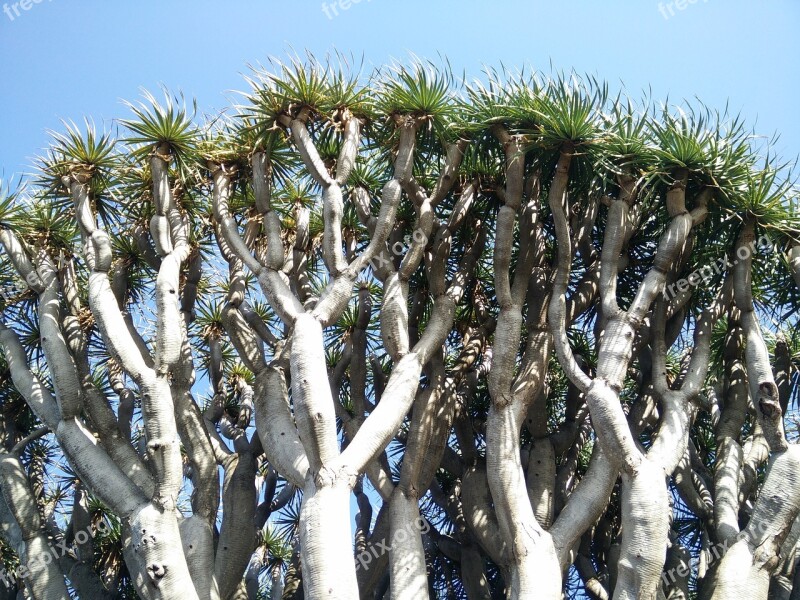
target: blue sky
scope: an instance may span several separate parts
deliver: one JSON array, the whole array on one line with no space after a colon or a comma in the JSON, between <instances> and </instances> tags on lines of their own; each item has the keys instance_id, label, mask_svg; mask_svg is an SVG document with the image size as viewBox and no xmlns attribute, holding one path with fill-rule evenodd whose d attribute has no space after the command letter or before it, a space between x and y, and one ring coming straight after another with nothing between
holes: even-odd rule
<instances>
[{"instance_id":1,"label":"blue sky","mask_svg":"<svg viewBox=\"0 0 800 600\"><path fill-rule=\"evenodd\" d=\"M623 84L634 97L651 86L654 98L678 100L697 96L712 107L739 110L760 134L782 133L776 151L787 160L800 155L800 122L795 113L800 86L796 33L800 24L800 4L794 0L755 2L748 0L674 0L660 3L654 0L556 1L349 0L327 1L329 18L320 1L212 0L24 0L0 13L0 141L0 175L7 180L26 170L47 141L46 129L60 129L60 118L78 121L89 115L100 125L129 114L120 99L137 100L141 86L155 91L161 83L198 100L200 111L213 112L227 105L231 90L243 90L246 65L307 48L320 56L333 49L363 57L367 64L381 65L393 58L406 59L411 52L429 59L445 55L457 71L478 77L483 65L533 66L548 71L550 66L595 74L617 88Z\"/></svg>"}]
</instances>

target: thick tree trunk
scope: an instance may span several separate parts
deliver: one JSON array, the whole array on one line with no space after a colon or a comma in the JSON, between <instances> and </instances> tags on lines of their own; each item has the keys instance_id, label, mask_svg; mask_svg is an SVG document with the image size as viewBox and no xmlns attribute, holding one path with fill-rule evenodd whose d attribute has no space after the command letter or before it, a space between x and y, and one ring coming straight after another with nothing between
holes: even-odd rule
<instances>
[{"instance_id":1,"label":"thick tree trunk","mask_svg":"<svg viewBox=\"0 0 800 600\"><path fill-rule=\"evenodd\" d=\"M420 525L419 500L415 497L406 495L399 486L392 495L389 506L390 524L390 575L392 583L391 600L424 600L428 598L428 581L425 554L420 535Z\"/></svg>"},{"instance_id":2,"label":"thick tree trunk","mask_svg":"<svg viewBox=\"0 0 800 600\"><path fill-rule=\"evenodd\" d=\"M738 540L725 554L720 565L716 586L711 596L712 600L738 600L744 598L755 600L767 600L770 579L779 562L778 554L781 546L800 510L800 446L793 445L773 460L749 523Z\"/></svg>"},{"instance_id":3,"label":"thick tree trunk","mask_svg":"<svg viewBox=\"0 0 800 600\"><path fill-rule=\"evenodd\" d=\"M351 600L359 597L352 543L353 535L350 516L350 501L351 489L346 481L316 481L308 475L303 491L303 498L300 516L300 540L304 595L306 600Z\"/></svg>"}]
</instances>

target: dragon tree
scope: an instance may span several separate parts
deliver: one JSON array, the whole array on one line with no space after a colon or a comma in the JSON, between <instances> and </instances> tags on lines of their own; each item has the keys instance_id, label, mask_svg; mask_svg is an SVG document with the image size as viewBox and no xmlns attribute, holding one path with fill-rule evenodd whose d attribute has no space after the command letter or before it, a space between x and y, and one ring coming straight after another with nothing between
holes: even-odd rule
<instances>
[{"instance_id":1,"label":"dragon tree","mask_svg":"<svg viewBox=\"0 0 800 600\"><path fill-rule=\"evenodd\" d=\"M479 80L458 81L448 69L420 61L358 73L341 60L319 61L310 56L253 68L229 109L207 116L170 91L127 104L128 115L106 129L66 123L37 161L35 172L0 191L0 599L279 600L562 599L800 599L800 453L797 423L800 285L800 216L791 172L739 117L697 104L676 106L616 94L590 76L488 70Z\"/></svg>"}]
</instances>

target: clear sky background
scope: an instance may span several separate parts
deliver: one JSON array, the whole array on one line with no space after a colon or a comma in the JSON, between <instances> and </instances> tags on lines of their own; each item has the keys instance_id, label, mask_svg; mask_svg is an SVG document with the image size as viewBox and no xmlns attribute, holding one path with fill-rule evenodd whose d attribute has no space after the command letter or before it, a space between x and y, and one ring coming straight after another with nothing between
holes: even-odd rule
<instances>
[{"instance_id":1,"label":"clear sky background","mask_svg":"<svg viewBox=\"0 0 800 600\"><path fill-rule=\"evenodd\" d=\"M137 100L141 86L157 92L160 83L197 99L201 111L210 113L227 106L234 90L243 90L247 65L307 49L320 56L334 49L363 58L368 65L381 65L393 58L407 59L411 53L436 60L445 55L457 71L479 77L483 65L532 66L549 72L551 61L555 68L594 74L618 88L624 85L634 97L651 86L654 98L676 101L697 96L712 107L741 112L760 134L782 134L776 150L789 161L800 155L800 72L797 33L800 28L800 3L796 0L683 0L660 3L654 0L459 0L350 0L327 1L329 18L318 0L37 0L25 0L14 12L14 0L0 16L0 174L5 181L30 168L32 160L47 143L47 129L60 129L60 120L91 117L99 124L113 125L113 119L130 115L119 99Z\"/></svg>"}]
</instances>

